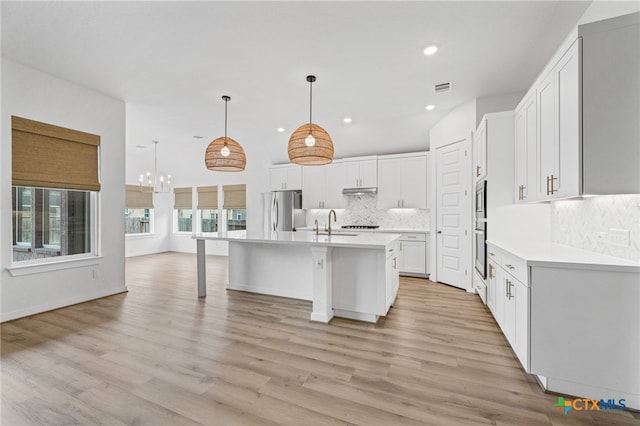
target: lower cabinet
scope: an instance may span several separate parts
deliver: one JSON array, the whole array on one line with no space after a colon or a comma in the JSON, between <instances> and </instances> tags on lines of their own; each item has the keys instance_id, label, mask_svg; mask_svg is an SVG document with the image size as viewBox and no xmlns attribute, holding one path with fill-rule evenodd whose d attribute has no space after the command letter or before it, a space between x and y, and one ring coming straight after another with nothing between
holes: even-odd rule
<instances>
[{"instance_id":1,"label":"lower cabinet","mask_svg":"<svg viewBox=\"0 0 640 426\"><path fill-rule=\"evenodd\" d=\"M497 248L490 246L488 248L493 257L488 263L487 290L487 304L501 329L525 370L529 371L529 287L512 275L511 271L521 271L521 265L517 263L512 255L500 252Z\"/></svg>"},{"instance_id":2,"label":"lower cabinet","mask_svg":"<svg viewBox=\"0 0 640 426\"><path fill-rule=\"evenodd\" d=\"M427 234L423 233L410 233L406 234L402 234L400 241L399 270L401 274L411 274L424 275L428 274L427 265L427 255L428 251L427 246Z\"/></svg>"}]
</instances>

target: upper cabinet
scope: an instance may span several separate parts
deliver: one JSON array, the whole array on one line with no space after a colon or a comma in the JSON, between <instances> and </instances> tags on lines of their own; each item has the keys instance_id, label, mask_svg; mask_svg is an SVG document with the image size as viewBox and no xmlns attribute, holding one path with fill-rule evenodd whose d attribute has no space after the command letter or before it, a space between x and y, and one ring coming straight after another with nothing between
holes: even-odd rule
<instances>
[{"instance_id":1,"label":"upper cabinet","mask_svg":"<svg viewBox=\"0 0 640 426\"><path fill-rule=\"evenodd\" d=\"M334 162L330 164L321 166L307 166L303 167L302 204L303 209L321 209L344 208L344 202L342 190L345 186L344 181L345 172L344 163L338 162Z\"/></svg>"},{"instance_id":2,"label":"upper cabinet","mask_svg":"<svg viewBox=\"0 0 640 426\"><path fill-rule=\"evenodd\" d=\"M488 187L486 194L487 207L496 207L513 203L514 161L514 115L512 111L485 114L474 135L474 141L480 141L479 150L474 149L474 162L476 166L476 179L486 179Z\"/></svg>"},{"instance_id":3,"label":"upper cabinet","mask_svg":"<svg viewBox=\"0 0 640 426\"><path fill-rule=\"evenodd\" d=\"M536 163L537 123L536 96L533 94L526 98L515 112L514 122L515 128L515 199L517 203L532 201L537 200L537 184ZM534 159L531 165L528 159Z\"/></svg>"},{"instance_id":4,"label":"upper cabinet","mask_svg":"<svg viewBox=\"0 0 640 426\"><path fill-rule=\"evenodd\" d=\"M580 181L580 76L580 40L578 38L537 88L538 118L538 199L542 200L563 197L568 197L581 194Z\"/></svg>"},{"instance_id":5,"label":"upper cabinet","mask_svg":"<svg viewBox=\"0 0 640 426\"><path fill-rule=\"evenodd\" d=\"M377 177L378 167L376 158L370 158L368 159L349 159L344 161L345 177L345 182L344 184L346 188L356 188L377 187Z\"/></svg>"},{"instance_id":6,"label":"upper cabinet","mask_svg":"<svg viewBox=\"0 0 640 426\"><path fill-rule=\"evenodd\" d=\"M483 120L480 124L474 135L473 142L473 156L475 165L474 170L474 175L477 182L487 177L487 138L486 121Z\"/></svg>"},{"instance_id":7,"label":"upper cabinet","mask_svg":"<svg viewBox=\"0 0 640 426\"><path fill-rule=\"evenodd\" d=\"M516 202L539 201L587 195L640 193L640 127L638 123L640 110L640 12L583 25L578 27L576 39L563 51L558 53L515 110L515 188Z\"/></svg>"},{"instance_id":8,"label":"upper cabinet","mask_svg":"<svg viewBox=\"0 0 640 426\"><path fill-rule=\"evenodd\" d=\"M277 166L273 166L269 168L269 174L270 190L274 191L287 190L298 190L302 189L302 167L298 165L279 165Z\"/></svg>"},{"instance_id":9,"label":"upper cabinet","mask_svg":"<svg viewBox=\"0 0 640 426\"><path fill-rule=\"evenodd\" d=\"M379 209L398 208L427 208L427 153L421 153L404 156L397 155L378 157L378 192L377 203Z\"/></svg>"}]
</instances>

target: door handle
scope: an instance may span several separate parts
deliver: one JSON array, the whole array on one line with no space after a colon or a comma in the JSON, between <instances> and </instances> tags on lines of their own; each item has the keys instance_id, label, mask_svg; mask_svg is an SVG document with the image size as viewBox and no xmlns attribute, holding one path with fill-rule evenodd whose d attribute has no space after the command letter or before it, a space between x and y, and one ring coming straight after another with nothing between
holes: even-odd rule
<instances>
[{"instance_id":1,"label":"door handle","mask_svg":"<svg viewBox=\"0 0 640 426\"><path fill-rule=\"evenodd\" d=\"M438 229L437 234L442 234L442 232L443 231L439 230Z\"/></svg>"}]
</instances>

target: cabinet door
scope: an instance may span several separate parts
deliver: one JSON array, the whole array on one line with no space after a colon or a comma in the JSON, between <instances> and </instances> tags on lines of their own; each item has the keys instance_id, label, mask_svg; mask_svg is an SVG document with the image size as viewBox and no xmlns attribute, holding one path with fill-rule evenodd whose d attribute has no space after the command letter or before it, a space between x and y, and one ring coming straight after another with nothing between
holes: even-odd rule
<instances>
[{"instance_id":1,"label":"cabinet door","mask_svg":"<svg viewBox=\"0 0 640 426\"><path fill-rule=\"evenodd\" d=\"M405 157L402 162L402 191L403 195L401 203L401 207L408 208L418 208L423 209L427 208L427 156Z\"/></svg>"},{"instance_id":2,"label":"cabinet door","mask_svg":"<svg viewBox=\"0 0 640 426\"><path fill-rule=\"evenodd\" d=\"M364 160L359 162L360 184L361 187L377 187L377 162L376 158L371 160Z\"/></svg>"},{"instance_id":3,"label":"cabinet door","mask_svg":"<svg viewBox=\"0 0 640 426\"><path fill-rule=\"evenodd\" d=\"M488 267L486 283L487 285L487 305L496 318L496 289L497 285L496 280L496 266L493 262L488 262Z\"/></svg>"},{"instance_id":4,"label":"cabinet door","mask_svg":"<svg viewBox=\"0 0 640 426\"><path fill-rule=\"evenodd\" d=\"M502 328L504 333L513 349L515 346L515 336L516 314L516 284L517 280L510 275L505 273L504 282L505 294L503 294L504 300L504 314Z\"/></svg>"},{"instance_id":5,"label":"cabinet door","mask_svg":"<svg viewBox=\"0 0 640 426\"><path fill-rule=\"evenodd\" d=\"M494 316L498 324L504 333L504 324L506 292L506 284L505 277L506 273L501 267L497 267L494 269L495 283L495 307Z\"/></svg>"},{"instance_id":6,"label":"cabinet door","mask_svg":"<svg viewBox=\"0 0 640 426\"><path fill-rule=\"evenodd\" d=\"M580 110L581 106L580 91L579 39L577 40L561 59L554 69L556 79L558 96L557 115L559 158L558 180L554 181L554 190L557 190L556 197L563 197L581 195L580 162Z\"/></svg>"},{"instance_id":7,"label":"cabinet door","mask_svg":"<svg viewBox=\"0 0 640 426\"><path fill-rule=\"evenodd\" d=\"M344 184L346 188L355 188L360 187L360 166L359 161L348 161L344 163L344 169L345 175Z\"/></svg>"},{"instance_id":8,"label":"cabinet door","mask_svg":"<svg viewBox=\"0 0 640 426\"><path fill-rule=\"evenodd\" d=\"M343 188L345 187L344 180L345 173L344 164L340 163L328 164L330 165L320 166L323 172L322 185L322 194L323 208L332 209L344 209L344 199L342 193Z\"/></svg>"},{"instance_id":9,"label":"cabinet door","mask_svg":"<svg viewBox=\"0 0 640 426\"><path fill-rule=\"evenodd\" d=\"M426 274L426 246L424 241L400 241L400 263L399 268L400 272L422 274Z\"/></svg>"},{"instance_id":10,"label":"cabinet door","mask_svg":"<svg viewBox=\"0 0 640 426\"><path fill-rule=\"evenodd\" d=\"M286 171L285 189L290 190L302 190L302 166L290 166L285 169Z\"/></svg>"},{"instance_id":11,"label":"cabinet door","mask_svg":"<svg viewBox=\"0 0 640 426\"><path fill-rule=\"evenodd\" d=\"M524 201L533 201L537 200L538 194L537 181L537 118L537 100L535 94L525 106L526 126L526 156L527 172L525 186L523 190L524 197Z\"/></svg>"},{"instance_id":12,"label":"cabinet door","mask_svg":"<svg viewBox=\"0 0 640 426\"><path fill-rule=\"evenodd\" d=\"M283 190L285 189L284 185L285 185L287 169L285 168L273 168L269 170L269 178L270 190L274 191Z\"/></svg>"},{"instance_id":13,"label":"cabinet door","mask_svg":"<svg viewBox=\"0 0 640 426\"><path fill-rule=\"evenodd\" d=\"M487 160L487 126L486 121L482 121L474 135L474 161L475 167L473 172L477 182L485 178L487 174L486 166Z\"/></svg>"},{"instance_id":14,"label":"cabinet door","mask_svg":"<svg viewBox=\"0 0 640 426\"><path fill-rule=\"evenodd\" d=\"M378 161L378 184L377 205L379 209L383 209L396 208L400 207L400 202L402 198L402 160L393 158L395 159L383 159Z\"/></svg>"},{"instance_id":15,"label":"cabinet door","mask_svg":"<svg viewBox=\"0 0 640 426\"><path fill-rule=\"evenodd\" d=\"M530 372L529 361L529 303L529 288L516 279L515 284L515 343L512 343L512 346L521 363L527 372Z\"/></svg>"},{"instance_id":16,"label":"cabinet door","mask_svg":"<svg viewBox=\"0 0 640 426\"><path fill-rule=\"evenodd\" d=\"M323 174L322 167L318 166L307 166L302 169L303 178L302 193L302 204L304 209L317 209L322 208L322 182Z\"/></svg>"},{"instance_id":17,"label":"cabinet door","mask_svg":"<svg viewBox=\"0 0 640 426\"><path fill-rule=\"evenodd\" d=\"M515 203L523 202L526 198L525 192L527 187L527 157L526 110L525 106L515 113L514 119L515 135Z\"/></svg>"},{"instance_id":18,"label":"cabinet door","mask_svg":"<svg viewBox=\"0 0 640 426\"><path fill-rule=\"evenodd\" d=\"M552 71L542 82L537 90L538 116L538 171L537 175L538 199L545 199L553 198L551 191L551 180L558 177L558 167L556 162L559 156L557 132L556 113L557 98L555 86L555 73Z\"/></svg>"}]
</instances>

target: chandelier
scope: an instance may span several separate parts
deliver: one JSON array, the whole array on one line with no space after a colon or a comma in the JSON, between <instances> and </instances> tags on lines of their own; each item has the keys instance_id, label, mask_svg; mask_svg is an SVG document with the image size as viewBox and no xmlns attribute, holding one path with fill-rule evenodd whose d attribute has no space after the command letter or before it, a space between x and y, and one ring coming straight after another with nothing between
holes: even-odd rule
<instances>
[{"instance_id":1,"label":"chandelier","mask_svg":"<svg viewBox=\"0 0 640 426\"><path fill-rule=\"evenodd\" d=\"M153 175L150 171L145 174L140 174L139 180L139 184L141 192L166 193L170 191L171 187L171 176L169 173L166 177L163 175L158 175L157 166L157 147L160 141L154 140L154 170Z\"/></svg>"}]
</instances>

